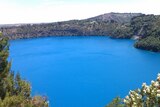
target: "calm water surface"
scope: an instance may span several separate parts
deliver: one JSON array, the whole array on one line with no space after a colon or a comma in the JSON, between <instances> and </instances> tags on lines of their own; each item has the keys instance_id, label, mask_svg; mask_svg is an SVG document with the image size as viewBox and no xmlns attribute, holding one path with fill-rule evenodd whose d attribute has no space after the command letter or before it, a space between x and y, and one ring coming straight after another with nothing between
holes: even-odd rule
<instances>
[{"instance_id":1,"label":"calm water surface","mask_svg":"<svg viewBox=\"0 0 160 107\"><path fill-rule=\"evenodd\" d=\"M32 94L35 95L36 94L47 95L49 99L51 107L103 107L115 97L119 96L123 97L128 94L129 90L132 90L141 87L142 82L146 82L149 84L152 79L153 81L156 77L158 72L160 72L160 54L136 49L133 46L134 40L123 40L111 39L107 37L101 37L96 36L94 37L52 37L33 39L18 40L10 41L10 57L12 60L12 70L20 72L23 78L27 79L31 83L32 87Z\"/></svg>"}]
</instances>

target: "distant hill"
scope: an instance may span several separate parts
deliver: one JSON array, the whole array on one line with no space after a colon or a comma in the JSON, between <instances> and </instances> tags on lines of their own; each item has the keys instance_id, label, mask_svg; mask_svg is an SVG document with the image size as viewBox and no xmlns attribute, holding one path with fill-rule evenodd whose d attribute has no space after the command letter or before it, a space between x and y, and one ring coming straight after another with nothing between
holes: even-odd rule
<instances>
[{"instance_id":1,"label":"distant hill","mask_svg":"<svg viewBox=\"0 0 160 107\"><path fill-rule=\"evenodd\" d=\"M139 13L108 13L103 15L102 15L91 18L90 18L83 20L74 20L59 22L52 23L38 24L20 24L5 26L1 27L1 31L3 32L6 37L7 35L10 39L25 38L35 37L46 36L63 36L68 35L72 36L91 35L96 35L113 36L118 38L123 37L118 35L117 37L114 33L114 30L122 27L123 29L124 25L121 24L128 23L129 23L131 19L132 18L136 16L143 15ZM122 38L128 38L130 37L126 36ZM126 24L125 26L127 26Z\"/></svg>"},{"instance_id":2,"label":"distant hill","mask_svg":"<svg viewBox=\"0 0 160 107\"><path fill-rule=\"evenodd\" d=\"M109 36L112 38L131 38L135 37L140 39L133 45L137 48L153 51L158 52L160 52L160 16L156 15L147 15L139 13L108 13L106 14L105 14L90 18L82 20L74 20L59 22L52 23L32 24L21 24L9 26L5 25L0 27L0 31L2 31L4 35L12 39L28 38L50 36L93 36L97 35L102 36Z\"/></svg>"},{"instance_id":3,"label":"distant hill","mask_svg":"<svg viewBox=\"0 0 160 107\"><path fill-rule=\"evenodd\" d=\"M90 20L97 21L101 21L112 22L113 21L119 23L126 23L130 22L130 21L133 17L143 15L142 13L115 13L111 12L113 13L108 13L94 17L88 19Z\"/></svg>"}]
</instances>

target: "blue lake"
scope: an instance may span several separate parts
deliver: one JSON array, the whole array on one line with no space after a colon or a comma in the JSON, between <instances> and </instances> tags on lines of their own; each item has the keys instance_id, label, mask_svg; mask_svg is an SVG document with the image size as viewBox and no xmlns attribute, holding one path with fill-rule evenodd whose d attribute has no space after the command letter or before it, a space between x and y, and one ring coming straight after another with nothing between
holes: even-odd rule
<instances>
[{"instance_id":1,"label":"blue lake","mask_svg":"<svg viewBox=\"0 0 160 107\"><path fill-rule=\"evenodd\" d=\"M20 72L23 78L27 80L31 83L32 87L32 95L44 95L48 96L50 103L50 107L103 107L115 97L119 96L123 97L128 94L129 90L133 90L139 88L143 82L147 82L148 85L151 80L155 80L159 71L160 73L160 54L141 50L133 48L133 45L135 41L131 40L110 39L110 38L101 36L85 37L66 37L48 37L44 38L30 39L16 40L10 41L10 57L12 60L12 70Z\"/></svg>"}]
</instances>

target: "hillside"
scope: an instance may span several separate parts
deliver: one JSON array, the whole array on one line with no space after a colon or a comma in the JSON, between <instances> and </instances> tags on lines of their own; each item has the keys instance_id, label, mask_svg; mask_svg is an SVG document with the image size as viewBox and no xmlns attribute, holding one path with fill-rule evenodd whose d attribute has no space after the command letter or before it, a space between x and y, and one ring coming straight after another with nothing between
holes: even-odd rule
<instances>
[{"instance_id":1,"label":"hillside","mask_svg":"<svg viewBox=\"0 0 160 107\"><path fill-rule=\"evenodd\" d=\"M132 20L131 23L133 30L134 34L135 34L141 37L141 39L140 40L136 42L134 46L137 48L153 51L158 52L160 52L160 16L148 15L145 16L137 17Z\"/></svg>"},{"instance_id":2,"label":"hillside","mask_svg":"<svg viewBox=\"0 0 160 107\"><path fill-rule=\"evenodd\" d=\"M7 35L10 39L25 38L35 37L46 36L63 36L67 35L71 36L88 35L106 35L104 36L112 35L110 36L114 35L114 33L113 31L117 28L123 27L122 23L126 23L130 22L131 18L135 17L133 16L138 16L142 14L137 13L131 14L133 13L109 13L107 14L106 14L98 16L84 20L75 20L60 22L51 23L41 24L24 24L20 25L10 26L1 27L1 30L6 37Z\"/></svg>"},{"instance_id":3,"label":"hillside","mask_svg":"<svg viewBox=\"0 0 160 107\"><path fill-rule=\"evenodd\" d=\"M105 14L90 18L83 20L74 20L59 22L52 23L36 24L21 24L9 26L5 25L0 27L0 31L2 31L4 35L10 38L10 39L29 38L47 36L87 36L92 36L96 35L105 36L109 36L112 38L131 38L135 36L136 36L141 39L136 42L134 46L137 48L147 50L158 52L160 52L160 16L156 15L147 15L139 13L108 13L106 14Z\"/></svg>"},{"instance_id":4,"label":"hillside","mask_svg":"<svg viewBox=\"0 0 160 107\"><path fill-rule=\"evenodd\" d=\"M97 21L114 22L112 21L119 23L129 23L130 21L133 17L143 15L140 13L115 13L111 12L113 13L108 13L94 17L88 19L88 20Z\"/></svg>"}]
</instances>

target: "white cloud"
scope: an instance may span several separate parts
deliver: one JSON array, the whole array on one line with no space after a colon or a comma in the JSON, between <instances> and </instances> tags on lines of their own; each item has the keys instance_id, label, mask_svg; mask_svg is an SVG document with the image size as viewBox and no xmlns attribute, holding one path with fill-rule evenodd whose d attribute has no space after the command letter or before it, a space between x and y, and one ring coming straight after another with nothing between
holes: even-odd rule
<instances>
[{"instance_id":1,"label":"white cloud","mask_svg":"<svg viewBox=\"0 0 160 107\"><path fill-rule=\"evenodd\" d=\"M0 1L0 15L1 13L0 20L0 24L22 23L30 23L47 22L51 22L67 20L76 19L82 19L94 16L105 13L112 12L140 12L150 14L160 14L160 6L159 8L160 1L158 0L143 0L128 2L124 3L126 2L121 3L119 2L110 3L104 2L99 3L93 2L95 3L90 2L86 3L80 2L81 3L71 2L65 2L64 0L58 1L46 0L42 0L40 1L42 2L37 5L31 5L33 6L26 5L22 5L11 2L4 2Z\"/></svg>"}]
</instances>

